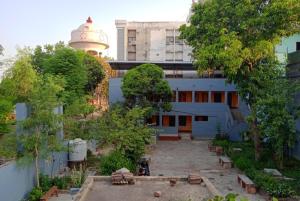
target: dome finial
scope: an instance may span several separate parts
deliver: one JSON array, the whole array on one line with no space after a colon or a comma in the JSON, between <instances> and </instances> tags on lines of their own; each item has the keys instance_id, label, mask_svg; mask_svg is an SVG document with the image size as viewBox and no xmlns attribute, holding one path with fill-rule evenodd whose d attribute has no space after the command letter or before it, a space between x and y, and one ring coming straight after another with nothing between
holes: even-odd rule
<instances>
[{"instance_id":1,"label":"dome finial","mask_svg":"<svg viewBox=\"0 0 300 201\"><path fill-rule=\"evenodd\" d=\"M88 23L92 23L92 20L90 16L89 16L87 20L85 21Z\"/></svg>"}]
</instances>

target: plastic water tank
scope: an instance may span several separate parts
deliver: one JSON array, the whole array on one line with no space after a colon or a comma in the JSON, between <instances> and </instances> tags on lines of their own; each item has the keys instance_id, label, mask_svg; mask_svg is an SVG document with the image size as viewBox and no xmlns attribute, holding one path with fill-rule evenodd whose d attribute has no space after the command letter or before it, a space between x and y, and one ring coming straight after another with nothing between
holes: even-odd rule
<instances>
[{"instance_id":1,"label":"plastic water tank","mask_svg":"<svg viewBox=\"0 0 300 201\"><path fill-rule=\"evenodd\" d=\"M80 161L84 161L87 157L87 143L86 141L79 138L75 138L77 139L71 140L69 142L69 161L75 161L73 162Z\"/></svg>"}]
</instances>

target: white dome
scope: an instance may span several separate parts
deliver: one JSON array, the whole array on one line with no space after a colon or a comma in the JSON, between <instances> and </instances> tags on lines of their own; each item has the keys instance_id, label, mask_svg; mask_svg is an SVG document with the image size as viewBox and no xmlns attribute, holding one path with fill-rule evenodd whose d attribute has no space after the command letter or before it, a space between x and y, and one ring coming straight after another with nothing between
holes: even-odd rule
<instances>
[{"instance_id":1,"label":"white dome","mask_svg":"<svg viewBox=\"0 0 300 201\"><path fill-rule=\"evenodd\" d=\"M91 51L100 52L100 51L108 48L109 47L108 42L107 35L100 29L95 26L92 21L90 17L89 17L85 23L79 26L79 28L71 32L71 40L69 41L69 45L74 48L78 49L82 49L85 51Z\"/></svg>"}]
</instances>

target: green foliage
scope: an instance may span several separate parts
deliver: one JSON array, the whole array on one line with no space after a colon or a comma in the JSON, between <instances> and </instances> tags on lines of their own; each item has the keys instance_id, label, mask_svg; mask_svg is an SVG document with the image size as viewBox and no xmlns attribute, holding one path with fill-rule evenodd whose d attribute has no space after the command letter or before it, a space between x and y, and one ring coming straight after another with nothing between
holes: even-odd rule
<instances>
[{"instance_id":1,"label":"green foliage","mask_svg":"<svg viewBox=\"0 0 300 201\"><path fill-rule=\"evenodd\" d=\"M244 201L249 201L245 198L238 199L238 195L236 194L229 193L231 194L227 194L225 197L219 196L215 196L214 198L207 200L210 201L239 201L237 200Z\"/></svg>"},{"instance_id":2,"label":"green foliage","mask_svg":"<svg viewBox=\"0 0 300 201\"><path fill-rule=\"evenodd\" d=\"M268 193L269 195L281 198L284 197L289 197L295 194L296 189L300 187L296 184L292 185L290 181L279 180L275 178L270 175L263 172L263 168L277 168L274 166L272 157L270 157L271 152L264 152L265 156L259 161L255 161L254 151L253 147L251 143L239 142L240 143L228 142L226 143L222 140L215 140L213 143L224 147L225 151L229 155L235 166L244 171L247 176L255 183L257 187L262 189ZM289 168L293 171L290 172L296 174L297 176L297 172L295 172L295 168L297 169L298 162ZM243 148L241 152L237 152L233 151L233 147ZM297 179L293 174L290 174L291 177Z\"/></svg>"},{"instance_id":3,"label":"green foliage","mask_svg":"<svg viewBox=\"0 0 300 201\"><path fill-rule=\"evenodd\" d=\"M274 48L280 41L282 37L287 37L298 32L297 28L299 23L300 15L299 11L300 7L300 2L296 0L253 1L245 0L238 1L234 0L211 0L204 3L197 3L193 8L193 14L190 19L190 24L181 26L181 37L185 39L193 48L193 52L194 62L200 72L206 71L211 69L216 70L222 70L229 81L237 84L239 94L251 108L251 118L248 119L251 127L251 133L254 139L254 143L256 150L255 157L258 161L260 154L260 131L257 127L258 118L257 113L261 108L256 108L259 101L265 99L265 92L273 93L277 86L269 82L283 75L277 70L280 69L275 53ZM289 126L292 121L290 117L286 120L281 118L274 121L271 125L275 130L281 125L288 123L288 131L293 129ZM278 140L277 147L282 145L282 139L285 132L278 131L280 136ZM278 154L280 160L282 161L282 146ZM277 109L274 102L267 107L272 106L272 111ZM284 117L289 117L286 112ZM281 86L280 91L284 91Z\"/></svg>"},{"instance_id":4,"label":"green foliage","mask_svg":"<svg viewBox=\"0 0 300 201\"><path fill-rule=\"evenodd\" d=\"M101 134L103 140L115 146L116 150L117 150L124 154L129 158L134 161L138 161L144 153L145 149L145 145L150 143L151 135L154 134L154 129L150 128L145 124L145 120L148 113L151 108L144 108L136 107L132 109L126 109L120 105L116 105L110 108L109 112L103 115L99 122Z\"/></svg>"},{"instance_id":5,"label":"green foliage","mask_svg":"<svg viewBox=\"0 0 300 201\"><path fill-rule=\"evenodd\" d=\"M10 124L9 116L12 112L13 110L13 106L12 102L4 99L0 99L0 136L4 134L9 132L9 122Z\"/></svg>"},{"instance_id":6,"label":"green foliage","mask_svg":"<svg viewBox=\"0 0 300 201\"><path fill-rule=\"evenodd\" d=\"M101 157L100 170L101 174L104 175L110 175L117 170L122 168L124 167L131 171L131 172L135 172L136 168L136 166L134 162L133 162L125 156L124 155L124 154L119 151L114 151L109 154L109 155Z\"/></svg>"},{"instance_id":7,"label":"green foliage","mask_svg":"<svg viewBox=\"0 0 300 201\"><path fill-rule=\"evenodd\" d=\"M88 118L88 114L89 115L95 110L94 106L88 103L87 101L88 97L83 97L76 100L70 105L66 108L64 115L64 127L65 137L70 139L79 138L86 140L92 140L90 139L99 140L98 133L99 135L97 120L92 118Z\"/></svg>"},{"instance_id":8,"label":"green foliage","mask_svg":"<svg viewBox=\"0 0 300 201\"><path fill-rule=\"evenodd\" d=\"M163 79L163 70L159 66L152 64L143 64L128 71L123 78L121 88L124 96L126 100L127 105L132 108L136 106L147 107L154 107L155 109L162 108L165 110L170 110L170 104L166 104L171 101L172 93L171 89L169 86L167 81ZM162 102L159 101L162 100Z\"/></svg>"},{"instance_id":9,"label":"green foliage","mask_svg":"<svg viewBox=\"0 0 300 201\"><path fill-rule=\"evenodd\" d=\"M239 157L241 158L236 159L235 163L236 167L237 167L241 170L243 171L250 167L251 167L251 165L252 161L247 158Z\"/></svg>"},{"instance_id":10,"label":"green foliage","mask_svg":"<svg viewBox=\"0 0 300 201\"><path fill-rule=\"evenodd\" d=\"M103 68L100 64L96 58L88 54L84 53L84 55L82 61L84 67L87 71L88 82L87 83L85 86L85 91L92 92L94 92L99 83L103 80L104 76L105 76Z\"/></svg>"},{"instance_id":11,"label":"green foliage","mask_svg":"<svg viewBox=\"0 0 300 201\"><path fill-rule=\"evenodd\" d=\"M259 124L258 126L261 131L263 136L269 140L270 147L276 155L277 160L281 169L283 168L285 145L289 148L293 148L295 143L296 137L296 123L295 119L299 116L297 114L299 109L295 103L294 99L293 99L299 90L299 84L293 83L292 81L282 80L276 80L269 81L272 86L267 90L263 90L264 94L256 103L255 105L257 109L256 115L259 120L258 122Z\"/></svg>"},{"instance_id":12,"label":"green foliage","mask_svg":"<svg viewBox=\"0 0 300 201\"><path fill-rule=\"evenodd\" d=\"M51 178L47 175L40 174L39 179L40 185L40 189L43 191L41 192L46 192L53 186L53 182Z\"/></svg>"},{"instance_id":13,"label":"green foliage","mask_svg":"<svg viewBox=\"0 0 300 201\"><path fill-rule=\"evenodd\" d=\"M85 179L85 175L83 171L82 172L82 168L78 169L80 170L73 169L71 172L70 178L71 184L71 186L76 188L80 188L83 183L84 183Z\"/></svg>"},{"instance_id":14,"label":"green foliage","mask_svg":"<svg viewBox=\"0 0 300 201\"><path fill-rule=\"evenodd\" d=\"M33 188L28 197L28 201L39 201L43 194L43 193L42 189L38 188Z\"/></svg>"},{"instance_id":15,"label":"green foliage","mask_svg":"<svg viewBox=\"0 0 300 201\"><path fill-rule=\"evenodd\" d=\"M32 65L31 54L31 50L27 48L19 49L17 54L16 59L12 65L11 68L6 71L0 85L0 97L8 101L12 101L14 104L18 102L28 102L30 96L38 79L38 76Z\"/></svg>"},{"instance_id":16,"label":"green foliage","mask_svg":"<svg viewBox=\"0 0 300 201\"><path fill-rule=\"evenodd\" d=\"M62 77L65 81L64 90L61 95L65 104L68 105L72 104L75 101L85 95L89 94L93 94L97 86L101 81L104 77L104 73L103 69L101 65L95 57L89 55L89 54L79 50L75 50L66 46L62 43L59 43L55 45L45 45L44 47L38 46L36 47L32 56L32 62L35 69L39 72L43 74L50 74Z\"/></svg>"},{"instance_id":17,"label":"green foliage","mask_svg":"<svg viewBox=\"0 0 300 201\"><path fill-rule=\"evenodd\" d=\"M39 79L38 83L33 90L32 94L29 98L29 103L31 111L30 115L27 119L22 122L23 130L19 137L19 142L22 147L21 156L18 160L22 163L30 163L35 160L35 162L37 185L39 188L39 159L44 159L48 158L51 152L57 152L63 149L60 139L58 139L56 135L56 131L61 127L61 119L60 115L54 113L54 108L60 105L60 103L56 95L62 90L61 86L57 84L57 78L50 76L44 76Z\"/></svg>"}]
</instances>

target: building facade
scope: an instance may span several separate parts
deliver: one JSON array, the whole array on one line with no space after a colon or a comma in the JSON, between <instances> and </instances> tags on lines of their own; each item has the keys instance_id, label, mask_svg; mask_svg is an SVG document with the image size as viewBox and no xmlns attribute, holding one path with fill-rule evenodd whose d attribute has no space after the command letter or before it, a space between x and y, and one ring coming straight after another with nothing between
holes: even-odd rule
<instances>
[{"instance_id":1,"label":"building facade","mask_svg":"<svg viewBox=\"0 0 300 201\"><path fill-rule=\"evenodd\" d=\"M191 61L191 48L184 43L179 37L180 34L179 29L181 25L185 24L185 22L129 22L125 20L116 20L115 23L117 30L117 61L174 61Z\"/></svg>"}]
</instances>

